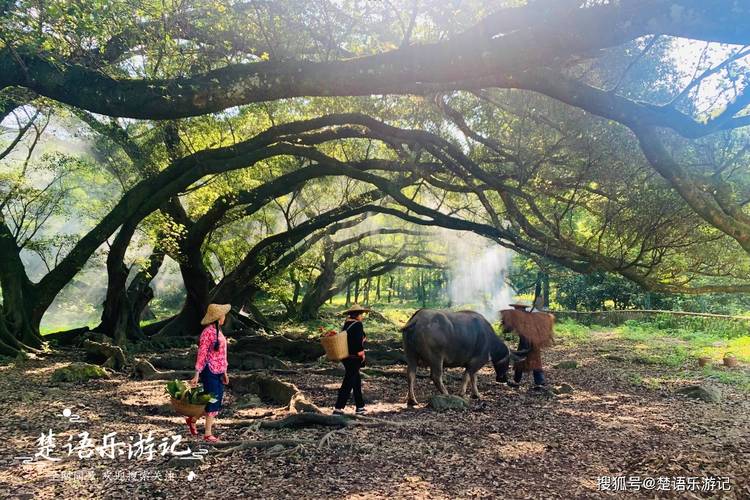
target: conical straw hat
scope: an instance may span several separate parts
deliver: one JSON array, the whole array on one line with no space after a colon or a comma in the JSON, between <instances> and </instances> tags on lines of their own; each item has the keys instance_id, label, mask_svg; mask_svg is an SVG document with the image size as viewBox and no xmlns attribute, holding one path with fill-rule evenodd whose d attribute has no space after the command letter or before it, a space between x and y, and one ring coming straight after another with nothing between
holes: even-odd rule
<instances>
[{"instance_id":1,"label":"conical straw hat","mask_svg":"<svg viewBox=\"0 0 750 500\"><path fill-rule=\"evenodd\" d=\"M367 312L371 311L371 309L366 307L360 306L361 305L354 303L350 308L346 310L341 313L342 315L346 315L353 312Z\"/></svg>"},{"instance_id":2,"label":"conical straw hat","mask_svg":"<svg viewBox=\"0 0 750 500\"><path fill-rule=\"evenodd\" d=\"M210 304L205 315L201 321L201 325L207 325L216 321L225 316L231 309L231 304Z\"/></svg>"}]
</instances>

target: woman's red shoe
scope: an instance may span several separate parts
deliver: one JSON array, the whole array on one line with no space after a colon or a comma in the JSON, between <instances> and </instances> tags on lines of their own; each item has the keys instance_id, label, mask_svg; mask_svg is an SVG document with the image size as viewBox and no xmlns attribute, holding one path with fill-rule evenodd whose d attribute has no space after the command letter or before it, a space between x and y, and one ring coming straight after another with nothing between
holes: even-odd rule
<instances>
[{"instance_id":1,"label":"woman's red shoe","mask_svg":"<svg viewBox=\"0 0 750 500\"><path fill-rule=\"evenodd\" d=\"M205 441L215 443L213 442L218 442L219 440L216 436L212 435L207 435L209 436L204 436L204 439Z\"/></svg>"},{"instance_id":2,"label":"woman's red shoe","mask_svg":"<svg viewBox=\"0 0 750 500\"><path fill-rule=\"evenodd\" d=\"M198 431L195 422L192 418L193 417L186 417L186 419L185 420L189 428L190 433L194 436L198 435Z\"/></svg>"}]
</instances>

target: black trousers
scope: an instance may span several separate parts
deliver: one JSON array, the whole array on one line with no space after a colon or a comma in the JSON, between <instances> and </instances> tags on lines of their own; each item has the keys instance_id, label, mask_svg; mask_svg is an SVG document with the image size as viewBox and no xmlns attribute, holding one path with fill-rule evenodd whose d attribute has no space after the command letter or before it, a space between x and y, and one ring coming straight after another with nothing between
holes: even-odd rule
<instances>
[{"instance_id":1,"label":"black trousers","mask_svg":"<svg viewBox=\"0 0 750 500\"><path fill-rule=\"evenodd\" d=\"M346 358L342 360L345 368L345 373L343 381L338 393L337 400L335 406L336 409L344 409L353 390L355 403L357 408L364 408L364 401L362 393L362 385L360 371L362 363L359 358Z\"/></svg>"},{"instance_id":2,"label":"black trousers","mask_svg":"<svg viewBox=\"0 0 750 500\"><path fill-rule=\"evenodd\" d=\"M532 372L535 385L544 385L545 381L543 369L533 369ZM524 373L521 369L515 369L513 378L516 383L518 383L522 380Z\"/></svg>"}]
</instances>

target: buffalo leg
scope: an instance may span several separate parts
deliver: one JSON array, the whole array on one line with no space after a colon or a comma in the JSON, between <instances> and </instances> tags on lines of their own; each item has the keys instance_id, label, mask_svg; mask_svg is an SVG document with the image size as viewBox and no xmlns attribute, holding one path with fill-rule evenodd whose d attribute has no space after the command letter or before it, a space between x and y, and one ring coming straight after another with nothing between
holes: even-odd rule
<instances>
[{"instance_id":1,"label":"buffalo leg","mask_svg":"<svg viewBox=\"0 0 750 500\"><path fill-rule=\"evenodd\" d=\"M431 376L434 383L439 392L444 395L448 395L449 393L444 385L442 379L443 365L443 361L441 358L440 360L432 363L431 368Z\"/></svg>"},{"instance_id":2,"label":"buffalo leg","mask_svg":"<svg viewBox=\"0 0 750 500\"><path fill-rule=\"evenodd\" d=\"M407 405L409 406L413 406L417 405L417 401L415 395L415 390L416 376L417 366L415 362L409 360L407 366L407 382L408 386Z\"/></svg>"},{"instance_id":3,"label":"buffalo leg","mask_svg":"<svg viewBox=\"0 0 750 500\"><path fill-rule=\"evenodd\" d=\"M471 381L472 397L478 399L480 398L480 396L477 385L477 372L473 372L470 377Z\"/></svg>"},{"instance_id":4,"label":"buffalo leg","mask_svg":"<svg viewBox=\"0 0 750 500\"><path fill-rule=\"evenodd\" d=\"M460 392L459 396L463 398L465 397L467 388L471 378L468 369L464 372L462 379L462 383Z\"/></svg>"}]
</instances>

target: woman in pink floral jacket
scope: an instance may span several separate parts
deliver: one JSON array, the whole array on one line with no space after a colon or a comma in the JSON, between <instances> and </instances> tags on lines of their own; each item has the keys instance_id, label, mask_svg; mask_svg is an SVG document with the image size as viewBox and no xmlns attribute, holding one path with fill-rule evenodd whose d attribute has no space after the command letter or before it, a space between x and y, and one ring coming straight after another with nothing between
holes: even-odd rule
<instances>
[{"instance_id":1,"label":"woman in pink floral jacket","mask_svg":"<svg viewBox=\"0 0 750 500\"><path fill-rule=\"evenodd\" d=\"M211 442L219 441L212 433L213 423L221 408L225 384L229 382L227 371L228 366L227 357L227 341L220 328L224 323L226 315L232 307L228 304L210 304L204 317L200 323L205 326L201 334L195 367L195 375L190 382L193 387L200 381L202 382L205 391L213 394L216 398L216 402L207 404L205 412L205 427L204 440ZM198 432L195 425L199 417L187 417L186 422L192 434L197 436Z\"/></svg>"}]
</instances>

